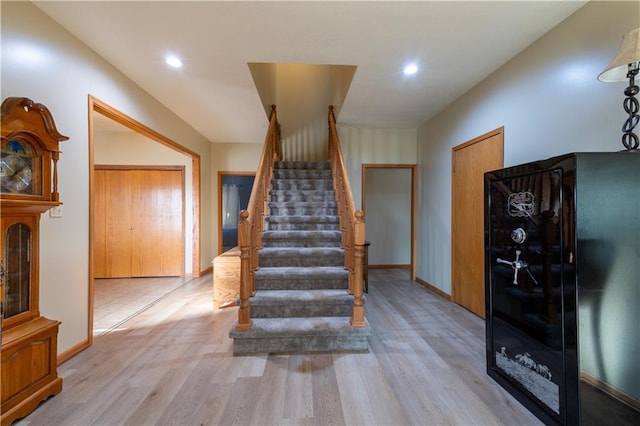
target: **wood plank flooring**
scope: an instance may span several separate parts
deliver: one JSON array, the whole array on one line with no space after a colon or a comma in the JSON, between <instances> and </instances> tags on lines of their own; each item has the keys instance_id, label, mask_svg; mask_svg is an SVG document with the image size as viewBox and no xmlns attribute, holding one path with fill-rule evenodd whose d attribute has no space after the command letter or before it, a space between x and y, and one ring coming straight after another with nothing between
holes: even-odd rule
<instances>
[{"instance_id":1,"label":"wood plank flooring","mask_svg":"<svg viewBox=\"0 0 640 426\"><path fill-rule=\"evenodd\" d=\"M234 357L228 333L237 315L237 307L213 310L211 275L191 280L121 321L95 338L93 346L58 367L63 379L63 392L47 401L18 424L26 425L410 425L540 425L539 421L485 374L484 324L481 319L410 280L406 270L370 270L366 315L373 328L369 353L329 353Z\"/></svg>"},{"instance_id":2,"label":"wood plank flooring","mask_svg":"<svg viewBox=\"0 0 640 426\"><path fill-rule=\"evenodd\" d=\"M94 279L94 337L108 332L157 301L189 280L189 277L152 277L148 278L142 278Z\"/></svg>"}]
</instances>

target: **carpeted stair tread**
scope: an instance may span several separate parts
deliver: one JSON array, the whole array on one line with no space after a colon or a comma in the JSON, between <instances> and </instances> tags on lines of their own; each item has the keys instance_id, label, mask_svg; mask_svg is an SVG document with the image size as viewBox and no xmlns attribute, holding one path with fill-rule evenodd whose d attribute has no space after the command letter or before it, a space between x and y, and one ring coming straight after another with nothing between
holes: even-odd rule
<instances>
[{"instance_id":1,"label":"carpeted stair tread","mask_svg":"<svg viewBox=\"0 0 640 426\"><path fill-rule=\"evenodd\" d=\"M332 180L316 180L294 179L278 179L276 180L272 180L272 189L279 190L328 190L332 189Z\"/></svg>"},{"instance_id":2,"label":"carpeted stair tread","mask_svg":"<svg viewBox=\"0 0 640 426\"><path fill-rule=\"evenodd\" d=\"M251 318L279 318L296 317L341 316L350 317L354 298L343 289L311 289L307 290L272 290L258 291L251 300Z\"/></svg>"},{"instance_id":3,"label":"carpeted stair tread","mask_svg":"<svg viewBox=\"0 0 640 426\"><path fill-rule=\"evenodd\" d=\"M269 231L272 230L338 230L340 226L339 216L335 215L320 216L316 215L273 215L265 217L265 229Z\"/></svg>"},{"instance_id":4,"label":"carpeted stair tread","mask_svg":"<svg viewBox=\"0 0 640 426\"><path fill-rule=\"evenodd\" d=\"M339 289L319 289L315 290L273 290L257 292L255 296L251 298L251 307L263 303L277 304L304 303L324 304L345 303L349 304L353 302L354 297L343 290Z\"/></svg>"},{"instance_id":5,"label":"carpeted stair tread","mask_svg":"<svg viewBox=\"0 0 640 426\"><path fill-rule=\"evenodd\" d=\"M348 278L348 271L341 266L317 266L315 267L260 267L255 273L256 279L262 278L265 279L277 279L285 276L291 279L305 279L317 277L325 277L326 279L335 278Z\"/></svg>"},{"instance_id":6,"label":"carpeted stair tread","mask_svg":"<svg viewBox=\"0 0 640 426\"><path fill-rule=\"evenodd\" d=\"M344 249L337 247L277 247L275 248L263 248L259 250L259 258L263 256L265 257L270 256L295 257L307 257L312 256L316 257L329 256L344 255ZM328 265L332 267L336 265Z\"/></svg>"},{"instance_id":7,"label":"carpeted stair tread","mask_svg":"<svg viewBox=\"0 0 640 426\"><path fill-rule=\"evenodd\" d=\"M341 243L341 232L334 230L270 230L268 231L263 231L262 241L264 247L328 247L340 247Z\"/></svg>"},{"instance_id":8,"label":"carpeted stair tread","mask_svg":"<svg viewBox=\"0 0 640 426\"><path fill-rule=\"evenodd\" d=\"M330 163L327 161L318 162L306 161L277 161L274 165L274 169L309 169L330 170Z\"/></svg>"},{"instance_id":9,"label":"carpeted stair tread","mask_svg":"<svg viewBox=\"0 0 640 426\"><path fill-rule=\"evenodd\" d=\"M293 208L302 206L311 208L318 207L331 207L335 208L338 204L334 201L320 201L316 202L312 201L311 202L307 201L271 201L268 203L270 207L287 208Z\"/></svg>"},{"instance_id":10,"label":"carpeted stair tread","mask_svg":"<svg viewBox=\"0 0 640 426\"><path fill-rule=\"evenodd\" d=\"M341 266L344 262L344 250L339 247L264 247L258 251L259 266L271 267L292 266L300 267L307 266Z\"/></svg>"},{"instance_id":11,"label":"carpeted stair tread","mask_svg":"<svg viewBox=\"0 0 640 426\"><path fill-rule=\"evenodd\" d=\"M274 169L273 179L331 179L332 177L331 170L317 169Z\"/></svg>"},{"instance_id":12,"label":"carpeted stair tread","mask_svg":"<svg viewBox=\"0 0 640 426\"><path fill-rule=\"evenodd\" d=\"M236 331L235 326L230 333L230 337L235 338L247 339L256 338L266 338L275 336L282 337L327 336L353 335L368 336L372 333L367 320L367 326L360 328L352 327L350 321L350 317L293 317L289 318L259 318L253 319L251 329L247 331Z\"/></svg>"},{"instance_id":13,"label":"carpeted stair tread","mask_svg":"<svg viewBox=\"0 0 640 426\"><path fill-rule=\"evenodd\" d=\"M264 220L268 223L301 223L299 224L312 223L339 224L339 216L337 215L311 216L307 215L274 215L270 216L266 216Z\"/></svg>"},{"instance_id":14,"label":"carpeted stair tread","mask_svg":"<svg viewBox=\"0 0 640 426\"><path fill-rule=\"evenodd\" d=\"M335 202L335 195L333 190L298 190L284 189L278 190L272 189L269 194L270 196L270 201L275 202L326 202L324 201Z\"/></svg>"},{"instance_id":15,"label":"carpeted stair tread","mask_svg":"<svg viewBox=\"0 0 640 426\"><path fill-rule=\"evenodd\" d=\"M263 232L263 241L269 239L303 239L307 238L330 239L341 239L341 232L334 230L296 230L274 231L270 230Z\"/></svg>"},{"instance_id":16,"label":"carpeted stair tread","mask_svg":"<svg viewBox=\"0 0 640 426\"><path fill-rule=\"evenodd\" d=\"M349 317L295 317L291 318L252 318L252 325L249 331L235 331L235 325L228 335L234 339L233 351L235 355L243 355L263 353L282 353L341 352L365 352L369 350L368 339L371 333L371 327L365 318L366 326L362 328L356 328L351 326Z\"/></svg>"},{"instance_id":17,"label":"carpeted stair tread","mask_svg":"<svg viewBox=\"0 0 640 426\"><path fill-rule=\"evenodd\" d=\"M337 211L336 203L322 202L269 202L268 207L268 214L280 216L285 215L315 216L332 215L336 215Z\"/></svg>"},{"instance_id":18,"label":"carpeted stair tread","mask_svg":"<svg viewBox=\"0 0 640 426\"><path fill-rule=\"evenodd\" d=\"M299 290L322 289L339 289L345 293L348 287L348 271L342 266L328 266L298 267L284 266L282 267L260 267L255 273L255 285L258 293L263 290Z\"/></svg>"}]
</instances>

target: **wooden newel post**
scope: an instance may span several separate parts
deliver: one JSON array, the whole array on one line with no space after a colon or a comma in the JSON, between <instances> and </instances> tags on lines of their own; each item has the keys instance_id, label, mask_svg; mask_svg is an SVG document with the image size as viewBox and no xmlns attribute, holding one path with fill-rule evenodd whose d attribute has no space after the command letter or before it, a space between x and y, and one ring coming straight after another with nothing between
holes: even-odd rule
<instances>
[{"instance_id":1,"label":"wooden newel post","mask_svg":"<svg viewBox=\"0 0 640 426\"><path fill-rule=\"evenodd\" d=\"M236 327L236 331L248 331L251 327L250 307L248 299L252 294L250 278L250 226L248 218L249 214L246 210L242 210L239 215L240 219L238 226L238 238L240 250L240 304L238 314L238 322Z\"/></svg>"},{"instance_id":2,"label":"wooden newel post","mask_svg":"<svg viewBox=\"0 0 640 426\"><path fill-rule=\"evenodd\" d=\"M366 327L364 316L363 285L363 261L364 255L365 233L364 212L358 209L355 213L354 235L355 251L354 280L353 281L353 292L354 298L351 322L352 327Z\"/></svg>"}]
</instances>

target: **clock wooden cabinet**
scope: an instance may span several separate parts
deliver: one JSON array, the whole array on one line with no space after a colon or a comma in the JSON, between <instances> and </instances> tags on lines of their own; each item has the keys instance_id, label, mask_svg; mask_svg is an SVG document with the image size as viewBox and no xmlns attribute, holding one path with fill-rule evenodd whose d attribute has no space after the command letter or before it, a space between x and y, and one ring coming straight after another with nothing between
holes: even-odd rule
<instances>
[{"instance_id":1,"label":"clock wooden cabinet","mask_svg":"<svg viewBox=\"0 0 640 426\"><path fill-rule=\"evenodd\" d=\"M62 390L62 379L57 376L57 338L59 322L39 315L39 227L41 214L53 207L60 205L57 187L57 161L59 157L59 143L69 138L58 133L51 115L47 108L26 98L7 98L1 105L0 182L0 300L2 332L1 357L1 396L0 419L2 426L7 425L27 415L36 408L39 403Z\"/></svg>"}]
</instances>

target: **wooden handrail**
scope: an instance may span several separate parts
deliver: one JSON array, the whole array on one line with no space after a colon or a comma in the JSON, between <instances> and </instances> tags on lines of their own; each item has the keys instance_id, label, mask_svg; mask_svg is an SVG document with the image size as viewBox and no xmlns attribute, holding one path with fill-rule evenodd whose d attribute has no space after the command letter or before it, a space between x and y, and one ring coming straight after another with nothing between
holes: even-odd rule
<instances>
[{"instance_id":1,"label":"wooden handrail","mask_svg":"<svg viewBox=\"0 0 640 426\"><path fill-rule=\"evenodd\" d=\"M342 233L342 246L345 251L344 267L349 271L349 293L354 295L351 323L352 327L366 327L364 316L363 283L363 264L365 237L364 211L360 210L356 211L351 188L338 136L333 106L329 106L329 129L328 146L329 156L333 177L333 183L340 220L340 229Z\"/></svg>"},{"instance_id":2,"label":"wooden handrail","mask_svg":"<svg viewBox=\"0 0 640 426\"><path fill-rule=\"evenodd\" d=\"M240 302L236 331L248 331L251 327L251 320L249 298L255 294L255 272L258 268L258 251L262 246L262 232L264 228L264 220L273 171L274 163L280 160L282 150L281 143L280 128L277 118L275 105L272 105L269 125L247 209L240 212L240 220L238 226L238 239L240 251Z\"/></svg>"}]
</instances>

